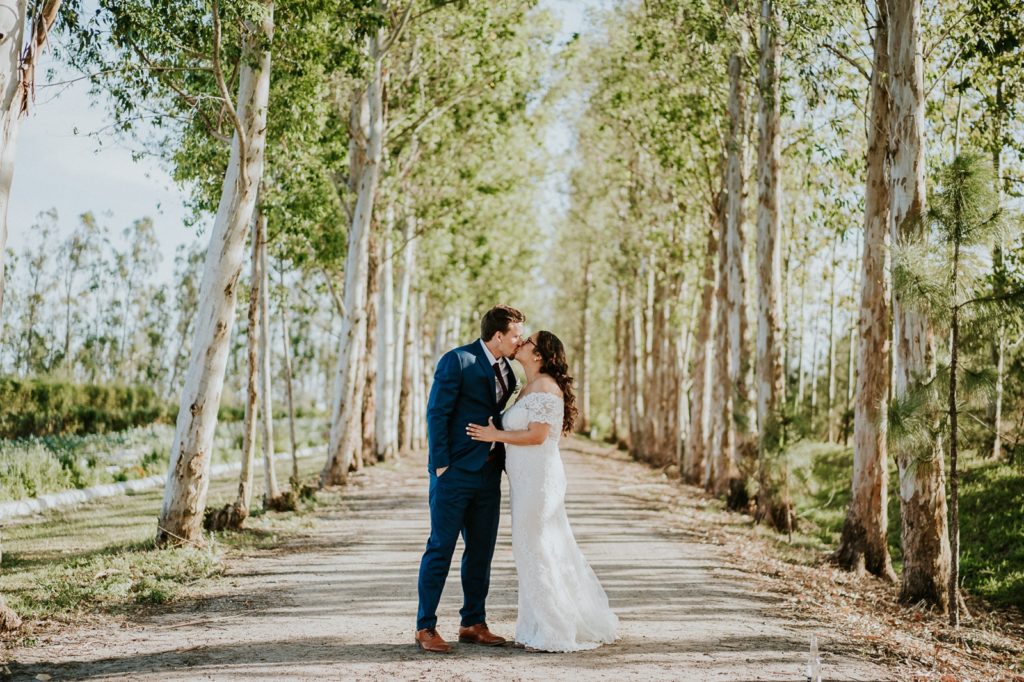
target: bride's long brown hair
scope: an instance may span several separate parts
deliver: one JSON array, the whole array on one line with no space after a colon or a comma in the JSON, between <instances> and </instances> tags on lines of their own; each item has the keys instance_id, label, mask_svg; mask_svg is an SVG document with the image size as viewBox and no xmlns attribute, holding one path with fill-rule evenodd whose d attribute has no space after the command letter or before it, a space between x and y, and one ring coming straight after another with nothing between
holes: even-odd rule
<instances>
[{"instance_id":1,"label":"bride's long brown hair","mask_svg":"<svg viewBox=\"0 0 1024 682\"><path fill-rule=\"evenodd\" d=\"M575 396L572 388L574 380L569 374L564 347L560 339L551 332L542 330L537 333L535 348L541 359L540 372L549 375L555 380L563 394L564 408L562 433L572 432L578 412L575 402Z\"/></svg>"}]
</instances>

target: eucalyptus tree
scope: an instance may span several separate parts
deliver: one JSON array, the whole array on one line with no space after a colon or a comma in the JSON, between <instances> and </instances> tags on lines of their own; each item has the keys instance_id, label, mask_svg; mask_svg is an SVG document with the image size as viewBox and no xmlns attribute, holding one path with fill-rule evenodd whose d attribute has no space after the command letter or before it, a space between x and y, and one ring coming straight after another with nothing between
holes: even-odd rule
<instances>
[{"instance_id":1,"label":"eucalyptus tree","mask_svg":"<svg viewBox=\"0 0 1024 682\"><path fill-rule=\"evenodd\" d=\"M857 384L854 407L854 456L851 498L838 547L834 555L839 564L850 570L866 571L892 581L896 579L889 553L887 537L888 515L888 460L886 415L890 388L891 317L890 310L889 222L890 188L886 158L890 125L890 95L886 83L889 72L888 12L883 2L878 4L874 18L873 61L870 73L869 114L867 121L867 142L863 248L861 258L861 282L857 353Z\"/></svg>"},{"instance_id":2,"label":"eucalyptus tree","mask_svg":"<svg viewBox=\"0 0 1024 682\"><path fill-rule=\"evenodd\" d=\"M343 482L368 429L360 410L366 393L376 388L359 379L362 349L366 347L368 333L364 311L368 309L369 213L378 204L379 223L389 231L380 235L385 241L395 239L395 224L415 218L421 233L440 230L455 216L455 249L472 239L473 232L491 233L501 221L478 214L492 203L467 201L455 215L431 221L427 206L409 206L396 199L407 196L422 197L429 206L442 199L453 200L452 189L461 189L465 200L465 182L473 182L471 197L480 185L497 182L496 198L503 199L509 165L497 162L506 151L507 123L522 116L526 92L537 78L529 50L530 33L523 28L527 2L514 1L475 8L470 11L431 6L410 17L404 8L395 8L385 29L367 43L372 65L388 58L388 118L378 111L374 65L370 81L356 89L351 120L363 123L363 134L356 133L350 153L349 187L355 195L348 241L344 309L328 458L321 476L322 484ZM397 421L390 413L396 402L395 395L375 396L375 406L386 413L379 424L397 426ZM446 282L443 304L457 288L453 282ZM453 65L449 56L456 49L466 58ZM429 260L423 259L424 275L434 276ZM493 181L480 178L481 172L499 174ZM420 189L425 181L440 192ZM403 314L384 316L392 324ZM488 258L494 252L484 239ZM426 311L420 310L418 317L424 321ZM390 355L386 345L380 352Z\"/></svg>"},{"instance_id":3,"label":"eucalyptus tree","mask_svg":"<svg viewBox=\"0 0 1024 682\"><path fill-rule=\"evenodd\" d=\"M204 267L195 331L170 458L170 472L158 526L157 543L198 542L205 505L210 457L234 316L236 285L242 263L244 241L255 203L256 191L262 173L267 126L266 113L270 87L270 45L273 35L273 3L269 1L210 6L155 3L102 3L96 18L80 32L81 51L75 60L85 68L108 64L101 86L108 92L118 124L128 131L138 124L150 107L157 107L157 123L179 116L203 124L208 134L230 142L230 156L222 177L220 197ZM227 82L235 76L225 72L225 60L237 65L237 92L233 97ZM176 175L183 180L189 171L180 155ZM188 145L174 148L179 156Z\"/></svg>"},{"instance_id":4,"label":"eucalyptus tree","mask_svg":"<svg viewBox=\"0 0 1024 682\"><path fill-rule=\"evenodd\" d=\"M745 68L748 57L747 2L743 0L730 0L726 5L726 31L732 44L727 63L729 85L727 134L724 141L726 159L725 180L724 233L720 249L720 268L724 283L719 296L719 311L725 314L726 324L720 326L725 332L725 349L728 355L727 376L731 396L727 398L723 418L727 432L723 444L723 457L728 459L716 472L714 488L719 494L735 488L741 476L739 468L740 453L738 440L742 434L735 431L735 411L748 414L752 403L748 371L750 367L745 350L748 335L747 310L744 195L746 182L747 86ZM756 433L756 425L747 417L745 433Z\"/></svg>"},{"instance_id":5,"label":"eucalyptus tree","mask_svg":"<svg viewBox=\"0 0 1024 682\"><path fill-rule=\"evenodd\" d=\"M96 18L78 28L78 49L72 52L72 61L84 69L96 72L96 88L106 94L120 129L128 133L141 129L140 142L155 145L172 165L175 178L189 185L196 213L217 209L199 293L199 309L171 459L171 471L160 521L159 542L197 541L206 496L209 458L233 325L236 286L242 263L244 245L268 146L272 150L285 136L268 130L267 110L277 92L295 88L296 75L324 58L333 72L352 68L350 43L365 24L363 11L349 13L348 4L243 0L224 3L166 4L141 1L129 3L103 2ZM271 121L272 131L292 131L302 121L304 99L298 96ZM271 44L283 58L272 86L270 78ZM286 20L286 30L274 37L274 14ZM322 128L307 126L308 135L321 135ZM316 98L317 91L301 93Z\"/></svg>"},{"instance_id":6,"label":"eucalyptus tree","mask_svg":"<svg viewBox=\"0 0 1024 682\"><path fill-rule=\"evenodd\" d=\"M756 256L758 316L756 343L757 393L757 408L759 432L758 514L776 516L768 511L774 506L777 493L769 483L769 455L775 453L784 442L780 426L780 410L784 388L781 345L782 309L781 235L782 187L780 182L781 144L781 93L780 74L782 61L778 44L780 29L779 13L775 0L762 0L760 13L758 143L758 198ZM787 500L785 521L780 527L790 527Z\"/></svg>"},{"instance_id":7,"label":"eucalyptus tree","mask_svg":"<svg viewBox=\"0 0 1024 682\"><path fill-rule=\"evenodd\" d=\"M951 626L959 627L959 552L958 459L960 438L958 418L991 383L992 372L983 367L971 367L961 355L963 342L961 331L969 328L972 334L989 335L1002 316L1020 307L1024 287L1002 295L990 295L981 256L997 241L1005 224L991 164L978 155L967 154L958 156L939 173L938 191L928 216L931 229L901 243L894 254L894 288L903 301L936 325L949 326L950 332L948 339L949 363L936 371L936 383L945 384L946 396L940 396L932 386L915 386L893 411L901 438L913 450L915 441L929 443L934 440L936 422L949 440L951 510L950 529L951 560L946 597L949 606Z\"/></svg>"},{"instance_id":8,"label":"eucalyptus tree","mask_svg":"<svg viewBox=\"0 0 1024 682\"><path fill-rule=\"evenodd\" d=\"M885 0L888 26L889 88L891 100L887 161L891 170L889 230L892 243L916 239L923 229L926 208L925 123L925 99L921 31L921 0ZM950 569L950 551L948 534L944 468L940 435L931 442L914 449L902 449L897 458L902 528L903 565L900 598L910 602L927 601L945 611L948 606L946 587ZM906 305L897 290L893 304L893 396L898 399L934 378L937 363L934 331L926 318L912 307Z\"/></svg>"},{"instance_id":9,"label":"eucalyptus tree","mask_svg":"<svg viewBox=\"0 0 1024 682\"><path fill-rule=\"evenodd\" d=\"M62 0L45 0L41 3L32 3L30 15L28 0L1 0L0 5L0 316L3 312L5 279L4 270L8 232L7 216L14 171L17 136L21 117L27 113L35 92L35 71L51 28L57 19Z\"/></svg>"}]
</instances>

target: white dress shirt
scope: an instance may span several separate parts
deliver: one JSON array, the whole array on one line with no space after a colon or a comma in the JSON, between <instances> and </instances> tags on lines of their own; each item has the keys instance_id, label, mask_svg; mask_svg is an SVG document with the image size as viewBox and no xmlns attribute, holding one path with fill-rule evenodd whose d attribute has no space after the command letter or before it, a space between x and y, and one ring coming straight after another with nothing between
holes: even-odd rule
<instances>
[{"instance_id":1,"label":"white dress shirt","mask_svg":"<svg viewBox=\"0 0 1024 682\"><path fill-rule=\"evenodd\" d=\"M481 338L480 343L483 348L489 363L492 367L497 362L501 373L501 377L506 387L511 390L508 374L509 374L507 362L502 362L496 359ZM496 384L495 390L496 392L496 396L500 397L499 391L500 387Z\"/></svg>"}]
</instances>

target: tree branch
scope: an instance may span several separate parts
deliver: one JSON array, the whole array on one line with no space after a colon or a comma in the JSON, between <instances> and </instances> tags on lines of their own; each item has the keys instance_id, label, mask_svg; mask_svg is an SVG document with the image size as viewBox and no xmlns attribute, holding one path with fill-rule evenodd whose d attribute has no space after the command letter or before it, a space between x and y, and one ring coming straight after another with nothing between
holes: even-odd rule
<instances>
[{"instance_id":1,"label":"tree branch","mask_svg":"<svg viewBox=\"0 0 1024 682\"><path fill-rule=\"evenodd\" d=\"M379 46L378 53L380 57L387 53L400 37L409 23L412 9L414 5L414 0L409 0L396 25L392 27L390 34L384 42L384 46Z\"/></svg>"},{"instance_id":2,"label":"tree branch","mask_svg":"<svg viewBox=\"0 0 1024 682\"><path fill-rule=\"evenodd\" d=\"M336 309L340 316L344 319L347 315L346 308L343 301L340 297L335 288L331 278L323 266L318 266L327 284L328 288Z\"/></svg>"},{"instance_id":3,"label":"tree branch","mask_svg":"<svg viewBox=\"0 0 1024 682\"><path fill-rule=\"evenodd\" d=\"M869 83L871 79L871 76L864 66L851 57L832 45L824 42L819 45L837 57L853 66Z\"/></svg>"},{"instance_id":4,"label":"tree branch","mask_svg":"<svg viewBox=\"0 0 1024 682\"><path fill-rule=\"evenodd\" d=\"M237 137L240 168L240 175L243 187L248 187L250 180L248 176L247 161L247 136L235 106L228 91L221 65L221 49L222 39L218 0L212 0L213 26L213 52L212 56L214 76L222 98L230 113Z\"/></svg>"},{"instance_id":5,"label":"tree branch","mask_svg":"<svg viewBox=\"0 0 1024 682\"><path fill-rule=\"evenodd\" d=\"M34 18L31 37L22 54L19 67L19 88L21 101L19 107L19 115L27 115L30 101L35 102L35 70L38 53L46 43L49 31L56 19L62 0L45 0L44 4Z\"/></svg>"}]
</instances>

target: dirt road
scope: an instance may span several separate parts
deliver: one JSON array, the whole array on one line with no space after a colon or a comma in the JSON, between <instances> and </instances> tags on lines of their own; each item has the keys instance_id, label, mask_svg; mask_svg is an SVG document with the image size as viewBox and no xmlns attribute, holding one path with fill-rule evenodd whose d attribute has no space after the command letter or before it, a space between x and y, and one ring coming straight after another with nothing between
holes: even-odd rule
<instances>
[{"instance_id":1,"label":"dirt road","mask_svg":"<svg viewBox=\"0 0 1024 682\"><path fill-rule=\"evenodd\" d=\"M855 655L839 633L823 631L810 622L788 622L772 614L773 595L715 544L703 541L702 523L711 523L699 495L666 480L664 476L605 449L569 442L563 452L569 477L568 510L578 541L605 587L622 624L620 642L597 650L572 654L539 654L508 648L490 649L461 644L454 655L442 657L418 652L413 643L418 562L428 532L426 472L420 459L359 474L345 493L343 506L319 511L315 529L317 547L234 563L218 594L115 627L75 630L14 653L13 679L93 680L312 679L367 680L804 680L809 637L816 632L822 644L825 680L891 680L885 670ZM516 614L516 582L506 506L494 561L488 620L493 631L511 638ZM441 634L454 640L461 597L456 559L439 612ZM697 510L683 519L666 511L667 501Z\"/></svg>"}]
</instances>

